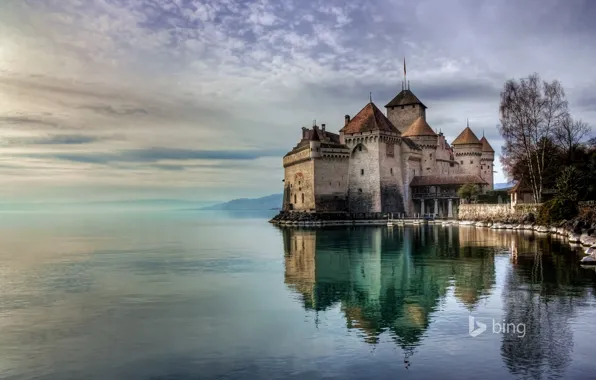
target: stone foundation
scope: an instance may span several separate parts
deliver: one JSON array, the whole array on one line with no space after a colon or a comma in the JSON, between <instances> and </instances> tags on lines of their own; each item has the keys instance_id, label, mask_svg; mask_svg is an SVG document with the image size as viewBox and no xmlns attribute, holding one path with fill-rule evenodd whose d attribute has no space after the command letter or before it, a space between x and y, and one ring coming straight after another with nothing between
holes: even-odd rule
<instances>
[{"instance_id":1,"label":"stone foundation","mask_svg":"<svg viewBox=\"0 0 596 380\"><path fill-rule=\"evenodd\" d=\"M510 204L463 204L459 206L458 215L458 220L491 221L503 221L516 220L528 215L529 214L537 215L541 204L520 204L516 205L512 208Z\"/></svg>"}]
</instances>

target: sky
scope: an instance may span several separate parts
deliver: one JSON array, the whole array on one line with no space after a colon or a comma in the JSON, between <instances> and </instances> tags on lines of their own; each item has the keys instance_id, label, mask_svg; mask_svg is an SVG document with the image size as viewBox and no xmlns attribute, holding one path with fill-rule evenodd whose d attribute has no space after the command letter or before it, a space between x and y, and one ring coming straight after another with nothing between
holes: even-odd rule
<instances>
[{"instance_id":1,"label":"sky","mask_svg":"<svg viewBox=\"0 0 596 380\"><path fill-rule=\"evenodd\" d=\"M255 197L281 192L283 173L281 157L299 141L302 126L325 123L331 132L342 128L345 114L355 115L369 100L369 91L380 109L401 90L404 56L412 91L428 106L427 121L451 142L466 125L466 118L478 136L485 134L498 154L502 142L497 130L499 94L506 80L537 72L546 80L559 80L565 88L572 115L596 127L596 2L585 0L471 0L467 1L335 0L242 1L226 0L5 0L0 3L0 198L5 202L50 202L164 198L217 201L240 197ZM497 156L495 182L506 182Z\"/></svg>"}]
</instances>

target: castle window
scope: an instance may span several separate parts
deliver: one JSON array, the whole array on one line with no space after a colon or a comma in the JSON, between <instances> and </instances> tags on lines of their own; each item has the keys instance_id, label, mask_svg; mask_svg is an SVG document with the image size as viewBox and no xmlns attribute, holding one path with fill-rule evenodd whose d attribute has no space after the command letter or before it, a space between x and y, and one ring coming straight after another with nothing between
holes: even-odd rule
<instances>
[{"instance_id":1,"label":"castle window","mask_svg":"<svg viewBox=\"0 0 596 380\"><path fill-rule=\"evenodd\" d=\"M402 104L401 109L404 109L404 106Z\"/></svg>"},{"instance_id":2,"label":"castle window","mask_svg":"<svg viewBox=\"0 0 596 380\"><path fill-rule=\"evenodd\" d=\"M393 175L393 168L390 168L390 174Z\"/></svg>"},{"instance_id":3,"label":"castle window","mask_svg":"<svg viewBox=\"0 0 596 380\"><path fill-rule=\"evenodd\" d=\"M475 162L472 160L471 159L470 164L473 164Z\"/></svg>"},{"instance_id":4,"label":"castle window","mask_svg":"<svg viewBox=\"0 0 596 380\"><path fill-rule=\"evenodd\" d=\"M431 152L430 157L431 160L433 156L433 155Z\"/></svg>"},{"instance_id":5,"label":"castle window","mask_svg":"<svg viewBox=\"0 0 596 380\"><path fill-rule=\"evenodd\" d=\"M304 194L303 192L301 196L302 200L302 203L304 203Z\"/></svg>"},{"instance_id":6,"label":"castle window","mask_svg":"<svg viewBox=\"0 0 596 380\"><path fill-rule=\"evenodd\" d=\"M362 189L360 187L358 190L359 193L362 193Z\"/></svg>"},{"instance_id":7,"label":"castle window","mask_svg":"<svg viewBox=\"0 0 596 380\"><path fill-rule=\"evenodd\" d=\"M462 159L461 162L462 166L464 163Z\"/></svg>"},{"instance_id":8,"label":"castle window","mask_svg":"<svg viewBox=\"0 0 596 380\"><path fill-rule=\"evenodd\" d=\"M412 105L412 108L415 108L415 105Z\"/></svg>"},{"instance_id":9,"label":"castle window","mask_svg":"<svg viewBox=\"0 0 596 380\"><path fill-rule=\"evenodd\" d=\"M294 194L294 204L298 203L297 202L297 196L298 195Z\"/></svg>"},{"instance_id":10,"label":"castle window","mask_svg":"<svg viewBox=\"0 0 596 380\"><path fill-rule=\"evenodd\" d=\"M362 147L361 144L358 148L359 151L362 151Z\"/></svg>"},{"instance_id":11,"label":"castle window","mask_svg":"<svg viewBox=\"0 0 596 380\"><path fill-rule=\"evenodd\" d=\"M341 186L340 181L338 181L338 187Z\"/></svg>"},{"instance_id":12,"label":"castle window","mask_svg":"<svg viewBox=\"0 0 596 380\"><path fill-rule=\"evenodd\" d=\"M361 169L361 175L364 175L364 169Z\"/></svg>"}]
</instances>

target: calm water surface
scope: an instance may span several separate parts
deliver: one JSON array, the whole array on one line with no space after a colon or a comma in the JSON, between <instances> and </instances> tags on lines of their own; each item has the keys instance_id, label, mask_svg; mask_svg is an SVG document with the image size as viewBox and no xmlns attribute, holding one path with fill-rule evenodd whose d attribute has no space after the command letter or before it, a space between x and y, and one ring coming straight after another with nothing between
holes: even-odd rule
<instances>
[{"instance_id":1,"label":"calm water surface","mask_svg":"<svg viewBox=\"0 0 596 380\"><path fill-rule=\"evenodd\" d=\"M596 271L578 266L574 251L554 238L540 238L528 233L499 232L465 227L373 227L306 230L276 228L266 222L268 215L222 214L192 211L165 212L41 214L4 214L0 220L0 378L5 379L489 379L581 379L596 378ZM486 325L486 330L475 337L469 335L469 316Z\"/></svg>"}]
</instances>

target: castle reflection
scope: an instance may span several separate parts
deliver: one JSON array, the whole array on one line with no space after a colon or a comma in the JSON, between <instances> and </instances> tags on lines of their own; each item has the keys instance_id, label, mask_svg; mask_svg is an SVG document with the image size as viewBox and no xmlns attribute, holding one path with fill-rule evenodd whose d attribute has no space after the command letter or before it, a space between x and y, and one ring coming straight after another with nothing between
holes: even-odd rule
<instances>
[{"instance_id":1,"label":"castle reflection","mask_svg":"<svg viewBox=\"0 0 596 380\"><path fill-rule=\"evenodd\" d=\"M305 310L323 311L339 306L349 329L358 329L366 343L378 344L381 334L387 333L408 357L422 341L442 302L452 298L471 311L485 298L493 294L502 298L502 316L504 320L523 322L528 332L524 339L504 334L501 339L501 357L509 372L521 378L535 379L563 377L570 361L574 337L568 325L576 307L586 304L596 291L596 273L578 266L576 253L562 239L515 231L498 231L468 227L421 226L389 229L382 227L341 228L319 230L297 229L282 229L285 247L285 283L299 296ZM507 254L509 259L501 260L500 279L498 285L495 267L496 255Z\"/></svg>"},{"instance_id":2,"label":"castle reflection","mask_svg":"<svg viewBox=\"0 0 596 380\"><path fill-rule=\"evenodd\" d=\"M285 257L285 283L301 296L304 309L320 311L338 305L345 316L348 329L360 329L366 342L373 344L377 343L381 334L387 331L402 349L412 348L419 344L431 322L433 314L450 289L461 303L469 308L473 308L481 298L489 294L495 282L494 256L496 249L487 250L477 247L496 246L508 247L507 236L495 233L477 233L475 229L467 230L445 227L430 227L389 229L369 227L345 229L327 229L323 232L315 230L284 229Z\"/></svg>"}]
</instances>

